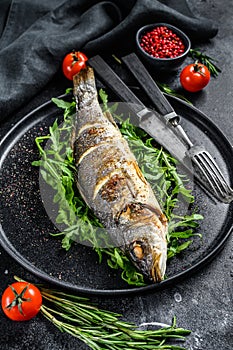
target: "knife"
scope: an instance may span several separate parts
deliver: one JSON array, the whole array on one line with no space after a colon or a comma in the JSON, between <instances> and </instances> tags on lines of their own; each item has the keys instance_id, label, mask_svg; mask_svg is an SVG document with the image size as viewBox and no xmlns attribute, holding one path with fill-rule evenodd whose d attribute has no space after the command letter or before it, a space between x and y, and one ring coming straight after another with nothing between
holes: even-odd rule
<instances>
[{"instance_id":1,"label":"knife","mask_svg":"<svg viewBox=\"0 0 233 350\"><path fill-rule=\"evenodd\" d=\"M130 54L121 58L124 63L139 83L140 85L152 102L156 107L162 118L164 118L165 122L169 124L173 127L174 131L180 139L184 141L187 146L190 147L190 141L186 133L183 128L180 124L180 118L175 111L156 83L155 81L135 53Z\"/></svg>"},{"instance_id":2,"label":"knife","mask_svg":"<svg viewBox=\"0 0 233 350\"><path fill-rule=\"evenodd\" d=\"M173 131L171 125L166 122L157 111L149 109L142 102L101 57L98 55L89 59L88 63L94 70L102 81L123 101L127 103L129 108L137 117L137 125L144 130L162 146L188 170L193 175L193 168L189 157L186 156L187 149L184 144Z\"/></svg>"}]
</instances>

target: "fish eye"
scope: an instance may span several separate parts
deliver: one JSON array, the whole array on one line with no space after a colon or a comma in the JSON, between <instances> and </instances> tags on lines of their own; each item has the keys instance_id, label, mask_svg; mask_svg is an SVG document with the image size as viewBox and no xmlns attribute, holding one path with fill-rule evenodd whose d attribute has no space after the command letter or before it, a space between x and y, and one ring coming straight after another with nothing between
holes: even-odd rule
<instances>
[{"instance_id":1,"label":"fish eye","mask_svg":"<svg viewBox=\"0 0 233 350\"><path fill-rule=\"evenodd\" d=\"M134 258L141 260L143 259L144 255L144 251L142 246L140 242L134 241L136 242L131 243L130 251Z\"/></svg>"}]
</instances>

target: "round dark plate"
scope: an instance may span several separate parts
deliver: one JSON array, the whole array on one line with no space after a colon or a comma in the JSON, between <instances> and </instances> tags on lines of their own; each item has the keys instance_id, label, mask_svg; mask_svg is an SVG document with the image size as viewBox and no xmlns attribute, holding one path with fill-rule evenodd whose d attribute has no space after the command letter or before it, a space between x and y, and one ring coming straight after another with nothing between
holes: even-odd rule
<instances>
[{"instance_id":1,"label":"round dark plate","mask_svg":"<svg viewBox=\"0 0 233 350\"><path fill-rule=\"evenodd\" d=\"M62 113L52 102L48 101L34 110L23 118L5 135L0 145L0 191L1 195L0 214L1 218L0 235L0 242L3 247L16 261L39 278L56 285L74 291L91 294L105 295L137 293L160 289L176 283L182 279L189 276L210 262L221 250L231 233L232 229L233 215L232 204L227 204L216 201L208 196L194 183L194 192L198 211L204 215L204 219L200 224L199 232L203 235L202 239L197 237L189 248L182 254L168 262L167 277L163 282L142 287L130 287L120 278L120 272L110 269L105 261L99 265L97 254L89 247L74 243L69 251L64 250L59 239L51 237L49 233L54 231L54 226L46 212L40 194L38 168L31 165L32 161L40 158L34 141L36 136L48 134L48 128L56 118L62 118ZM167 96L178 114L182 115L182 124L192 140L198 140L216 159L228 181L233 178L233 153L231 145L219 129L198 109L174 97Z\"/></svg>"}]
</instances>

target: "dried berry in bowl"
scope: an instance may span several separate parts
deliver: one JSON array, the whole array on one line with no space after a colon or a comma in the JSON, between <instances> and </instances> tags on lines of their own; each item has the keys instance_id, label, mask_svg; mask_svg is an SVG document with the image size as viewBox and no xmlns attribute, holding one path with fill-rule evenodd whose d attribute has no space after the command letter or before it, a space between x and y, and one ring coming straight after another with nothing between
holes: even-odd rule
<instances>
[{"instance_id":1,"label":"dried berry in bowl","mask_svg":"<svg viewBox=\"0 0 233 350\"><path fill-rule=\"evenodd\" d=\"M187 55L190 49L191 45L190 41L186 34L177 28L169 24L162 23L158 23L145 26L139 29L136 36L137 47L140 54L146 61L154 66L154 68L161 69L175 69L179 67L183 62Z\"/></svg>"},{"instance_id":2,"label":"dried berry in bowl","mask_svg":"<svg viewBox=\"0 0 233 350\"><path fill-rule=\"evenodd\" d=\"M140 40L140 45L146 52L154 57L159 58L172 58L177 57L183 54L185 50L185 46L182 39L175 33L171 29L166 26L158 26L143 35Z\"/></svg>"}]
</instances>

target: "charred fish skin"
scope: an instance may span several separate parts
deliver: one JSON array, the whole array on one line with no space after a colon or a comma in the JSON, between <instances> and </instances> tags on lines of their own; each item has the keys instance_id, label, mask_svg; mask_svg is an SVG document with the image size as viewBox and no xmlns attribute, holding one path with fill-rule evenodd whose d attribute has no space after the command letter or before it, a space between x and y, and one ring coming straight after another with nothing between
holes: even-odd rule
<instances>
[{"instance_id":1,"label":"charred fish skin","mask_svg":"<svg viewBox=\"0 0 233 350\"><path fill-rule=\"evenodd\" d=\"M98 101L93 68L87 67L74 77L74 95L76 103L75 139L73 147L75 163L77 171L77 186L86 203L93 211L107 230L115 245L120 247L129 257L136 267L151 281L158 282L164 278L166 268L167 250L166 236L167 232L167 221L151 188L142 173L133 154L109 112L103 113Z\"/></svg>"}]
</instances>

